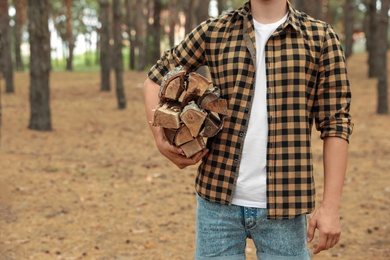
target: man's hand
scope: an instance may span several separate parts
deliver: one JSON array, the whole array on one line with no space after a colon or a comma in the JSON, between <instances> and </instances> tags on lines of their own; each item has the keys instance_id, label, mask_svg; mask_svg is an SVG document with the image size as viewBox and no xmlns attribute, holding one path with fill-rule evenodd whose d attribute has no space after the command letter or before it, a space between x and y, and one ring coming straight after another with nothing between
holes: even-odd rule
<instances>
[{"instance_id":1,"label":"man's hand","mask_svg":"<svg viewBox=\"0 0 390 260\"><path fill-rule=\"evenodd\" d=\"M314 243L314 249L313 253L317 254L322 251L334 247L339 241L340 236L341 232L340 221L338 210L329 209L321 206L318 210L316 210L309 222L309 225L307 233L307 239L309 243L313 240L315 232L315 228L319 230L319 236L318 243Z\"/></svg>"},{"instance_id":2,"label":"man's hand","mask_svg":"<svg viewBox=\"0 0 390 260\"><path fill-rule=\"evenodd\" d=\"M307 235L308 242L313 241L315 230L319 229L319 238L318 243L315 244L313 253L317 254L322 251L331 248L338 243L341 231L339 211L341 204L341 197L347 164L348 144L345 140L337 137L326 137L324 143L323 153L324 171L324 189L322 205L313 215L309 223Z\"/></svg>"},{"instance_id":3,"label":"man's hand","mask_svg":"<svg viewBox=\"0 0 390 260\"><path fill-rule=\"evenodd\" d=\"M190 158L187 158L184 154L182 149L178 147L169 144L169 142L163 137L158 140L156 140L157 147L161 154L162 154L178 167L178 168L182 169L188 166L194 165L198 163L208 152L208 149L199 152L194 155Z\"/></svg>"}]
</instances>

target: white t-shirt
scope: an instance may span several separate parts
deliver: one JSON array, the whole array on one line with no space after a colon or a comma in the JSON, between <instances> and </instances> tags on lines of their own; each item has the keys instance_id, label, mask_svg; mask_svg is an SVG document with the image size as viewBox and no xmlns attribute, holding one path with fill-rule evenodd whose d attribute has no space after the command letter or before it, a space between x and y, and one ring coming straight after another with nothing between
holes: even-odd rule
<instances>
[{"instance_id":1,"label":"white t-shirt","mask_svg":"<svg viewBox=\"0 0 390 260\"><path fill-rule=\"evenodd\" d=\"M288 12L282 19L277 22L270 24L262 24L254 20L256 47L256 78L254 95L248 128L245 138L239 173L235 190L233 196L232 204L247 207L266 208L267 204L266 191L266 176L268 129L267 98L266 100L267 90L266 68L265 61L265 46L269 38L279 26L287 20Z\"/></svg>"}]
</instances>

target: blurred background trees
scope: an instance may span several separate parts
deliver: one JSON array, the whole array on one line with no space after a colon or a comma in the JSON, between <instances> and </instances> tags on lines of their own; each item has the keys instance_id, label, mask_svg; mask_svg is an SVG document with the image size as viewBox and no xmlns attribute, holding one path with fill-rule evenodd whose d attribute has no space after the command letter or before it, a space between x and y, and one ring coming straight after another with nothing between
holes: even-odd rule
<instances>
[{"instance_id":1,"label":"blurred background trees","mask_svg":"<svg viewBox=\"0 0 390 260\"><path fill-rule=\"evenodd\" d=\"M47 25L50 36L50 52L51 70L101 70L101 91L110 91L110 71L115 70L116 88L119 108L125 107L125 98L121 83L124 69L142 71L148 69L160 56L163 51L180 42L188 32L204 20L229 12L243 4L243 0L92 0L48 0L44 3L48 13ZM341 38L347 58L358 52L368 51L369 77L378 77L378 113L388 114L387 90L386 53L388 46L388 0L290 0L294 6L314 17L325 21L332 25ZM28 66L32 71L32 60L28 58L33 55L31 40L33 31L28 31L29 19L27 15L31 0L0 0L0 27L3 50L0 57L0 69L5 79L5 91L11 94L14 90L13 81L13 70L22 71ZM37 56L33 59L46 59L46 56Z\"/></svg>"},{"instance_id":2,"label":"blurred background trees","mask_svg":"<svg viewBox=\"0 0 390 260\"><path fill-rule=\"evenodd\" d=\"M0 31L2 35L2 50L0 58L0 71L3 74L6 84L5 83L7 93L12 93L14 92L13 69L11 53L11 29L9 25L10 23L10 19L9 15L7 11L9 7L8 6L8 0L0 0Z\"/></svg>"}]
</instances>

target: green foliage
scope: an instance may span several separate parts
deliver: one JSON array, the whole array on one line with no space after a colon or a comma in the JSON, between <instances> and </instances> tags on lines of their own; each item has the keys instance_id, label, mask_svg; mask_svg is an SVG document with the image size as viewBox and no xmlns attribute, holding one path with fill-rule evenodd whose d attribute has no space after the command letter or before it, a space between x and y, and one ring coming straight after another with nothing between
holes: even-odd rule
<instances>
[{"instance_id":1,"label":"green foliage","mask_svg":"<svg viewBox=\"0 0 390 260\"><path fill-rule=\"evenodd\" d=\"M73 38L76 39L79 34L90 34L95 31L98 25L97 16L98 18L98 5L97 1L89 0L73 0L72 3L72 30ZM64 1L51 0L51 17L53 20L55 29L62 40L66 41L66 7Z\"/></svg>"}]
</instances>

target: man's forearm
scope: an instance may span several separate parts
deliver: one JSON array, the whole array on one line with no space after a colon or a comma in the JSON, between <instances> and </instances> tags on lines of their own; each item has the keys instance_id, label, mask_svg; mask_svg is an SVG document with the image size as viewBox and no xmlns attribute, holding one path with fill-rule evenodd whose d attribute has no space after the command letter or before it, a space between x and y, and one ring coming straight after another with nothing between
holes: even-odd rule
<instances>
[{"instance_id":1,"label":"man's forearm","mask_svg":"<svg viewBox=\"0 0 390 260\"><path fill-rule=\"evenodd\" d=\"M328 208L333 209L338 211L341 206L341 198L347 165L348 151L348 143L344 140L340 138L336 137L327 137L324 141L323 153L324 175L324 186L323 199L322 206Z\"/></svg>"},{"instance_id":2,"label":"man's forearm","mask_svg":"<svg viewBox=\"0 0 390 260\"><path fill-rule=\"evenodd\" d=\"M147 119L150 124L151 129L155 138L156 138L156 136L160 134L161 129L152 125L154 114L154 112L157 107L159 103L159 99L158 95L159 91L160 88L158 84L153 81L149 79L147 79L144 84L144 99L146 111Z\"/></svg>"}]
</instances>

